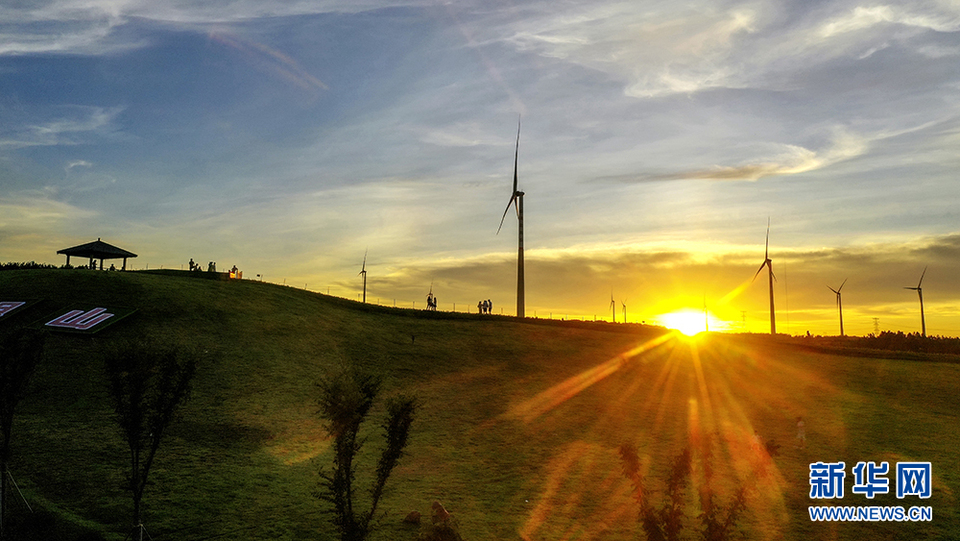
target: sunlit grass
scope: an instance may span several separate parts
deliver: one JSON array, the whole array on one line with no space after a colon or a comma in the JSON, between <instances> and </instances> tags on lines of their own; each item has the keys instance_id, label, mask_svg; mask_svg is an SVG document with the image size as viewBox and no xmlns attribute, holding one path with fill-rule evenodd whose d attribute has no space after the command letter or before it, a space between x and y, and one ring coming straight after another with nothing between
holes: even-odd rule
<instances>
[{"instance_id":1,"label":"sunlit grass","mask_svg":"<svg viewBox=\"0 0 960 541\"><path fill-rule=\"evenodd\" d=\"M960 479L952 465L960 463L959 365L834 356L791 349L767 338L705 335L689 340L647 328L634 334L551 324L522 324L502 318L423 319L381 311L363 311L301 291L266 284L213 282L152 276L49 272L0 274L0 291L58 300L96 298L115 303L134 302L141 308L117 334L144 330L210 347L218 356L200 368L193 396L160 450L145 501L146 524L155 538L332 539L332 530L313 495L318 467L330 460L325 434L316 414L315 381L340 362L354 360L385 374L385 394L415 392L423 406L413 428L410 447L388 486L383 527L373 540L412 539L416 533L399 522L411 509L426 513L436 498L458 517L464 537L475 541L507 539L634 540L640 535L628 482L621 476L616 447L625 440L636 443L652 490L658 491L673 456L698 438L714 438L726 496L738 482L753 482L751 506L740 527L748 539L960 538ZM63 512L94 523L120 541L130 503L120 487L125 465L124 447L112 422L97 359L98 344L114 335L105 334L93 340L57 335L14 429L15 462L13 472L29 498L51 502ZM934 506L936 522L928 524L811 524L806 516L809 463L821 460L903 460L931 461L934 468L934 497L922 504ZM751 442L755 432L784 446L761 482L753 479ZM807 449L794 448L795 418L801 414L807 422ZM899 505L903 502L879 496L874 505ZM695 491L691 486L689 515L696 516Z\"/></svg>"}]
</instances>

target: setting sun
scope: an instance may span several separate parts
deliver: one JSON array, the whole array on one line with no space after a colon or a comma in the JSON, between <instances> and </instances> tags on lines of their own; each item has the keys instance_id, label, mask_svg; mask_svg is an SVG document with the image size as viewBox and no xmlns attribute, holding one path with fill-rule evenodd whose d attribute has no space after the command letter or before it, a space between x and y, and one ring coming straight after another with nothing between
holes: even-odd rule
<instances>
[{"instance_id":1,"label":"setting sun","mask_svg":"<svg viewBox=\"0 0 960 541\"><path fill-rule=\"evenodd\" d=\"M668 328L676 330L688 336L692 336L707 330L704 312L692 309L684 309L659 316L659 320L661 324Z\"/></svg>"}]
</instances>

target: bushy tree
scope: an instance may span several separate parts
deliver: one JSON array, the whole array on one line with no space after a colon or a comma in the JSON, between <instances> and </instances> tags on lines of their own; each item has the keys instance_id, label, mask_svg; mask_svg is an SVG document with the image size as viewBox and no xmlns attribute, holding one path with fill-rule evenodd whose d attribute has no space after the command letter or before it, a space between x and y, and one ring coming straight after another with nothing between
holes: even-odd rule
<instances>
[{"instance_id":1,"label":"bushy tree","mask_svg":"<svg viewBox=\"0 0 960 541\"><path fill-rule=\"evenodd\" d=\"M333 466L331 470L320 469L320 484L316 496L328 504L333 517L332 521L339 531L341 541L363 541L373 528L377 507L390 474L403 455L417 407L416 398L401 396L390 400L387 405L387 416L381 426L386 440L377 465L366 508L361 510L355 485L358 454L364 442L359 433L381 388L381 381L378 377L349 370L343 370L317 384L320 391L319 401L321 418L327 423L327 429L333 438Z\"/></svg>"},{"instance_id":2,"label":"bushy tree","mask_svg":"<svg viewBox=\"0 0 960 541\"><path fill-rule=\"evenodd\" d=\"M666 483L665 494L660 509L656 508L641 471L641 464L636 446L630 443L622 443L619 449L623 474L633 485L634 496L640 506L639 520L647 541L680 541L685 514L685 489L692 472L693 453L686 447L673 461ZM732 500L725 506L719 502L715 491L712 449L705 439L696 446L702 477L696 484L701 511L697 518L701 526L697 536L705 541L726 541L732 537L737 522L746 508L747 502L746 498L747 488L741 485L734 492Z\"/></svg>"},{"instance_id":3,"label":"bushy tree","mask_svg":"<svg viewBox=\"0 0 960 541\"><path fill-rule=\"evenodd\" d=\"M634 490L634 496L640 506L639 520L648 541L679 541L684 513L684 491L690 469L690 450L685 448L675 459L667 483L667 493L663 503L659 510L654 507L643 476L640 472L641 464L636 446L629 443L622 443L619 449L623 474L630 480Z\"/></svg>"},{"instance_id":4,"label":"bushy tree","mask_svg":"<svg viewBox=\"0 0 960 541\"><path fill-rule=\"evenodd\" d=\"M5 528L8 481L8 467L11 450L12 425L16 408L26 392L29 379L36 369L42 356L45 334L40 331L24 328L17 328L0 336L0 431L2 435L0 439L0 540L6 536Z\"/></svg>"},{"instance_id":5,"label":"bushy tree","mask_svg":"<svg viewBox=\"0 0 960 541\"><path fill-rule=\"evenodd\" d=\"M108 352L105 363L110 395L118 424L130 450L130 469L126 487L131 493L134 505L133 514L135 528L142 528L141 503L151 467L165 431L175 418L179 407L187 399L200 355L192 350L146 339L123 341Z\"/></svg>"}]
</instances>

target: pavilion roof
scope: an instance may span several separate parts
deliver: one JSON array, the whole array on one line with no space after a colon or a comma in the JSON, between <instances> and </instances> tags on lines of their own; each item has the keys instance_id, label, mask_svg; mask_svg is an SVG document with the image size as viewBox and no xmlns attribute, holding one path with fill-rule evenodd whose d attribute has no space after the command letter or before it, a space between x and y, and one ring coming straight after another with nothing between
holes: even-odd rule
<instances>
[{"instance_id":1,"label":"pavilion roof","mask_svg":"<svg viewBox=\"0 0 960 541\"><path fill-rule=\"evenodd\" d=\"M122 249L102 241L99 239L96 241L57 251L57 254L98 259L108 259L131 258L137 257L137 254Z\"/></svg>"}]
</instances>

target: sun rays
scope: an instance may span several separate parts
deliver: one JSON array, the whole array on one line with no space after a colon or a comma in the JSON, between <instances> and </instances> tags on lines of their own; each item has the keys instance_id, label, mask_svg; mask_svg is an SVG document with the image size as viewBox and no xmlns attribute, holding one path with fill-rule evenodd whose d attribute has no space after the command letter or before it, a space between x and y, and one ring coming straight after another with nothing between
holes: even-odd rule
<instances>
[{"instance_id":1,"label":"sun rays","mask_svg":"<svg viewBox=\"0 0 960 541\"><path fill-rule=\"evenodd\" d=\"M509 418L518 418L524 422L529 423L600 381L620 370L624 365L641 354L659 346L671 338L672 334L665 334L648 341L562 382L539 394L533 398L511 408L505 415Z\"/></svg>"},{"instance_id":2,"label":"sun rays","mask_svg":"<svg viewBox=\"0 0 960 541\"><path fill-rule=\"evenodd\" d=\"M787 420L804 407L783 396L783 387L792 381L801 386L819 385L818 378L767 356L762 348L744 348L726 340L689 340L676 331L646 341L509 408L505 418L521 421L531 435L543 430L548 433L567 422L582 424L580 438L559 448L547 465L543 485L519 533L523 539L537 539L549 533L564 539L602 539L604 529L631 524L636 511L627 480L620 475L615 453L618 442L637 441L646 473L657 487L670 461L681 448L711 449L709 458L694 453L692 496L705 481L705 468L716 472L719 498L729 498L735 485L751 486L751 527L759 538L772 539L780 535L786 520L785 482L777 466L756 442L756 435L789 444L776 427L790 423L769 417L784 416ZM590 522L600 521L599 527L582 527L566 510L564 502L598 499L604 502Z\"/></svg>"}]
</instances>

